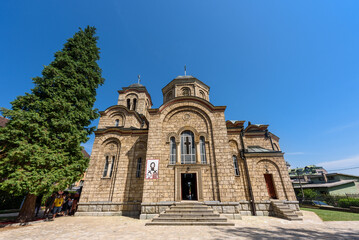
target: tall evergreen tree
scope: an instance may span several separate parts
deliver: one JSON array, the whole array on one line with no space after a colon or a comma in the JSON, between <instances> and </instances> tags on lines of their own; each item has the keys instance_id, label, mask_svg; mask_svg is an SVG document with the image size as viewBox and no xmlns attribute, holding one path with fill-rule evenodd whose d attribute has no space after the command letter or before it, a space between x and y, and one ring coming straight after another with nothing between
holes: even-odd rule
<instances>
[{"instance_id":1,"label":"tall evergreen tree","mask_svg":"<svg viewBox=\"0 0 359 240\"><path fill-rule=\"evenodd\" d=\"M18 97L12 103L12 110L1 108L2 115L10 119L6 127L0 129L0 189L15 195L27 195L27 196L19 215L18 221L26 221L33 217L35 205L36 195L43 194L63 189L80 179L88 164L88 159L84 157L80 150L84 149L80 145L88 140L88 135L94 131L94 127L89 127L91 121L98 117L97 109L93 109L96 98L96 89L105 82L101 75L101 70L97 63L99 59L99 49L97 45L98 37L95 36L96 28L88 27L78 32L64 44L63 49L55 53L55 60L43 68L42 77L32 78L35 86L30 92Z\"/></svg>"}]
</instances>

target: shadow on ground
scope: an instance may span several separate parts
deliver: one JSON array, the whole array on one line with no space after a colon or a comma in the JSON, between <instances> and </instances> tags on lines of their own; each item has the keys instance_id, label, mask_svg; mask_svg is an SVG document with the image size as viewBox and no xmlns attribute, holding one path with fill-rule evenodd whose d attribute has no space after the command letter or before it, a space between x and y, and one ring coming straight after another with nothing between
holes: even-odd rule
<instances>
[{"instance_id":1,"label":"shadow on ground","mask_svg":"<svg viewBox=\"0 0 359 240\"><path fill-rule=\"evenodd\" d=\"M354 230L338 230L336 228L336 233L327 232L323 229L319 230L306 229L300 228L288 228L274 227L273 230L260 229L260 228L247 227L245 228L215 228L216 232L212 232L212 237L217 240L228 238L235 238L256 239L279 239L281 240L288 239L348 239L354 240L355 239L359 239L359 233Z\"/></svg>"}]
</instances>

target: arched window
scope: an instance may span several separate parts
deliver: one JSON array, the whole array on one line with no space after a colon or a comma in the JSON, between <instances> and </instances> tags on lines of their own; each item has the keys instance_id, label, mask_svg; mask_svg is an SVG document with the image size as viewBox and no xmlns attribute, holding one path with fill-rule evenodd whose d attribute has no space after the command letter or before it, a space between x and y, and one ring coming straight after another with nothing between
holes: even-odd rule
<instances>
[{"instance_id":1,"label":"arched window","mask_svg":"<svg viewBox=\"0 0 359 240\"><path fill-rule=\"evenodd\" d=\"M111 177L112 175L113 168L115 157L116 156L112 156L112 159L111 160L109 156L106 156L105 166L104 168L103 177Z\"/></svg>"},{"instance_id":2,"label":"arched window","mask_svg":"<svg viewBox=\"0 0 359 240\"><path fill-rule=\"evenodd\" d=\"M182 87L182 95L185 96L190 96L191 94L191 92L189 88L188 87L184 87L183 89Z\"/></svg>"},{"instance_id":3,"label":"arched window","mask_svg":"<svg viewBox=\"0 0 359 240\"><path fill-rule=\"evenodd\" d=\"M205 140L203 136L201 136L200 139L200 150L201 162L202 164L206 164L207 163L206 158L205 144Z\"/></svg>"},{"instance_id":4,"label":"arched window","mask_svg":"<svg viewBox=\"0 0 359 240\"><path fill-rule=\"evenodd\" d=\"M140 178L141 174L141 168L142 162L142 158L138 158L137 163L136 174L136 178Z\"/></svg>"},{"instance_id":5,"label":"arched window","mask_svg":"<svg viewBox=\"0 0 359 240\"><path fill-rule=\"evenodd\" d=\"M192 164L196 163L196 154L194 140L194 134L190 131L184 131L181 135L181 164Z\"/></svg>"},{"instance_id":6,"label":"arched window","mask_svg":"<svg viewBox=\"0 0 359 240\"><path fill-rule=\"evenodd\" d=\"M133 100L133 110L137 111L136 110L137 99L135 97Z\"/></svg>"},{"instance_id":7,"label":"arched window","mask_svg":"<svg viewBox=\"0 0 359 240\"><path fill-rule=\"evenodd\" d=\"M110 157L106 156L106 159L104 168L103 177L107 177L108 170L109 164L109 158Z\"/></svg>"},{"instance_id":8,"label":"arched window","mask_svg":"<svg viewBox=\"0 0 359 240\"><path fill-rule=\"evenodd\" d=\"M115 126L118 127L119 125L119 119L116 119L115 122Z\"/></svg>"},{"instance_id":9,"label":"arched window","mask_svg":"<svg viewBox=\"0 0 359 240\"><path fill-rule=\"evenodd\" d=\"M166 99L168 102L171 98L172 100L172 91L171 91L166 95Z\"/></svg>"},{"instance_id":10,"label":"arched window","mask_svg":"<svg viewBox=\"0 0 359 240\"><path fill-rule=\"evenodd\" d=\"M198 92L200 93L200 97L204 99L205 99L205 95L203 91L201 90Z\"/></svg>"},{"instance_id":11,"label":"arched window","mask_svg":"<svg viewBox=\"0 0 359 240\"><path fill-rule=\"evenodd\" d=\"M176 144L175 139L176 138L172 137L170 139L170 164L176 164L177 155L176 152Z\"/></svg>"},{"instance_id":12,"label":"arched window","mask_svg":"<svg viewBox=\"0 0 359 240\"><path fill-rule=\"evenodd\" d=\"M130 111L130 103L131 105L130 101L132 100L128 99L127 100L127 107Z\"/></svg>"},{"instance_id":13,"label":"arched window","mask_svg":"<svg viewBox=\"0 0 359 240\"><path fill-rule=\"evenodd\" d=\"M233 161L235 172L235 176L240 176L240 172L239 171L237 158L234 154L233 157Z\"/></svg>"},{"instance_id":14,"label":"arched window","mask_svg":"<svg viewBox=\"0 0 359 240\"><path fill-rule=\"evenodd\" d=\"M274 149L276 151L280 151L278 145L275 143L273 143Z\"/></svg>"}]
</instances>

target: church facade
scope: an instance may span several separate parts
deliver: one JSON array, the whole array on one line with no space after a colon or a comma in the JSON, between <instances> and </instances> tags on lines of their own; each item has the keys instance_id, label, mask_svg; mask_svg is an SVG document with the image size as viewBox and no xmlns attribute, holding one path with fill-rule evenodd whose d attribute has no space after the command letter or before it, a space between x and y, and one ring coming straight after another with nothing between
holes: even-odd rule
<instances>
[{"instance_id":1,"label":"church facade","mask_svg":"<svg viewBox=\"0 0 359 240\"><path fill-rule=\"evenodd\" d=\"M106 109L101 115L83 188L77 215L123 215L138 216L142 219L152 218L176 202L183 201L196 201L203 202L220 213L235 218L241 215L271 215L271 199L278 199L295 210L299 210L284 158L279 145L279 138L268 130L268 125L245 124L245 121L225 121L225 106L213 106L209 100L210 87L192 76L179 76L163 87L163 105L153 110L151 97L144 86L138 83L120 90L117 104Z\"/></svg>"}]
</instances>

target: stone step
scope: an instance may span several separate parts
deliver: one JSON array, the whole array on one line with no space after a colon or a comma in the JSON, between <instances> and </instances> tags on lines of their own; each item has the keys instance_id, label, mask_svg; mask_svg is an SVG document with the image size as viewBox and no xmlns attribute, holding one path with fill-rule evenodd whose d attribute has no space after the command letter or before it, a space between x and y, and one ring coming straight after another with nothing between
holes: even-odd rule
<instances>
[{"instance_id":1,"label":"stone step","mask_svg":"<svg viewBox=\"0 0 359 240\"><path fill-rule=\"evenodd\" d=\"M172 209L171 207L171 209L164 211L167 213L213 213L213 209L187 209L189 208L181 209Z\"/></svg>"},{"instance_id":2,"label":"stone step","mask_svg":"<svg viewBox=\"0 0 359 240\"><path fill-rule=\"evenodd\" d=\"M202 202L194 201L183 201L181 202L177 202L173 205L187 205L185 204L190 205L206 205Z\"/></svg>"},{"instance_id":3,"label":"stone step","mask_svg":"<svg viewBox=\"0 0 359 240\"><path fill-rule=\"evenodd\" d=\"M185 208L196 209L209 209L209 207L204 205L194 205L182 204L184 205L179 205L171 206L171 209L181 209Z\"/></svg>"},{"instance_id":4,"label":"stone step","mask_svg":"<svg viewBox=\"0 0 359 240\"><path fill-rule=\"evenodd\" d=\"M159 225L168 226L177 226L181 225L182 226L187 225L191 225L196 226L194 225L211 226L235 226L235 224L230 222L149 222L144 225L149 226Z\"/></svg>"},{"instance_id":5,"label":"stone step","mask_svg":"<svg viewBox=\"0 0 359 240\"><path fill-rule=\"evenodd\" d=\"M293 221L302 221L302 218L297 217L293 217L291 218L287 218L288 220Z\"/></svg>"},{"instance_id":6,"label":"stone step","mask_svg":"<svg viewBox=\"0 0 359 240\"><path fill-rule=\"evenodd\" d=\"M301 221L302 219L298 217L297 213L287 205L282 202L275 201L271 201L271 205L272 205L275 211L275 215L278 217L284 218L291 221Z\"/></svg>"},{"instance_id":7,"label":"stone step","mask_svg":"<svg viewBox=\"0 0 359 240\"><path fill-rule=\"evenodd\" d=\"M277 204L277 208L290 208L288 206L284 205L280 205L278 206Z\"/></svg>"},{"instance_id":8,"label":"stone step","mask_svg":"<svg viewBox=\"0 0 359 240\"><path fill-rule=\"evenodd\" d=\"M169 217L160 217L158 218L153 218L152 222L227 222L227 218L213 217L192 217L177 218Z\"/></svg>"},{"instance_id":9,"label":"stone step","mask_svg":"<svg viewBox=\"0 0 359 240\"><path fill-rule=\"evenodd\" d=\"M164 212L166 213L162 213L158 216L169 217L220 217L220 214L212 213L170 213Z\"/></svg>"},{"instance_id":10,"label":"stone step","mask_svg":"<svg viewBox=\"0 0 359 240\"><path fill-rule=\"evenodd\" d=\"M279 209L283 212L290 213L290 212L294 212L294 210L289 208L285 209Z\"/></svg>"},{"instance_id":11,"label":"stone step","mask_svg":"<svg viewBox=\"0 0 359 240\"><path fill-rule=\"evenodd\" d=\"M180 202L176 203L167 209L163 212L157 217L153 218L151 222L145 224L147 225L171 225L175 226L182 225L197 225L228 226L234 226L234 224L227 222L228 219L224 217L220 217L220 215L211 208L204 204L199 202Z\"/></svg>"}]
</instances>

